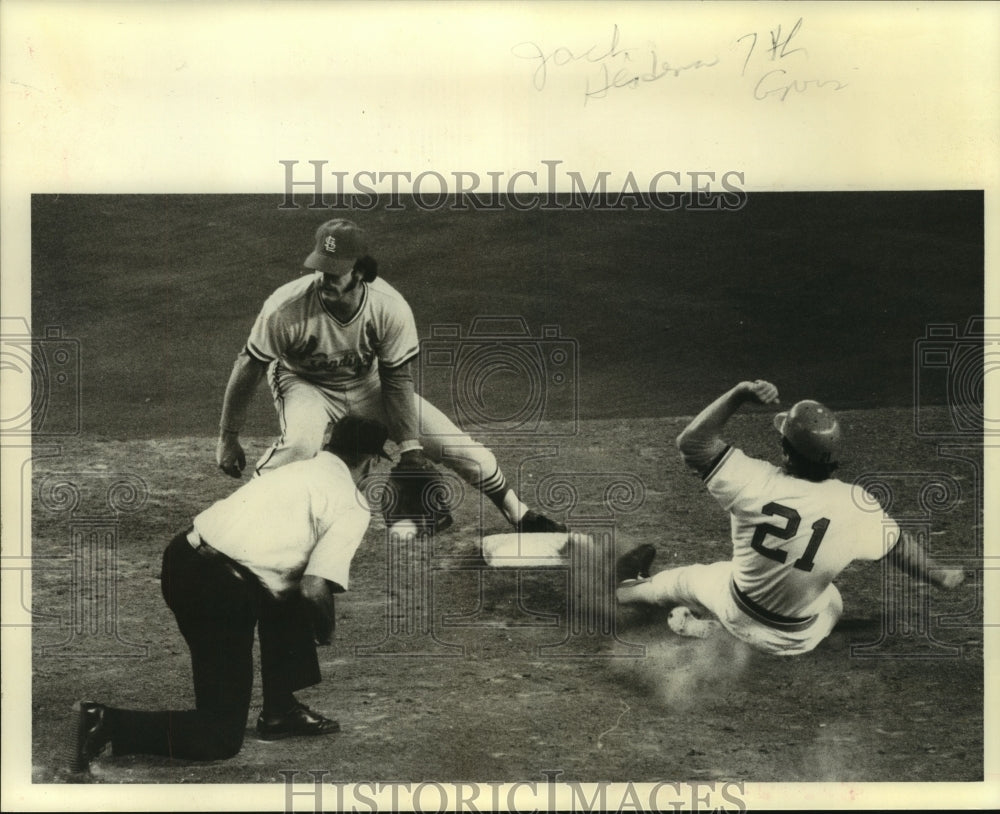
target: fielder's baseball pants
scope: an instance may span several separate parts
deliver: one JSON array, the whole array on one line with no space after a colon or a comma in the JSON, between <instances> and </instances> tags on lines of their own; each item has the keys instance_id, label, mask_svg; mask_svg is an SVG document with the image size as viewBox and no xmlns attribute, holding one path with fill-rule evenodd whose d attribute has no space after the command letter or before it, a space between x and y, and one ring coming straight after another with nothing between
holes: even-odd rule
<instances>
[{"instance_id":1,"label":"fielder's baseball pants","mask_svg":"<svg viewBox=\"0 0 1000 814\"><path fill-rule=\"evenodd\" d=\"M176 536L164 551L161 587L164 596L190 649L195 695L195 710L141 711L109 708L107 714L113 754L151 754L198 760L223 759L237 754L242 746L252 694L254 628L258 628L265 707L269 698L280 699L295 691L321 681L312 628L301 599L277 602L250 572L218 553L208 556L193 549L185 532Z\"/></svg>"},{"instance_id":2,"label":"fielder's baseball pants","mask_svg":"<svg viewBox=\"0 0 1000 814\"><path fill-rule=\"evenodd\" d=\"M381 385L377 373L355 386L338 390L322 389L277 364L272 364L268 372L268 380L281 428L281 436L256 464L255 471L260 474L296 460L311 458L321 449L328 425L348 415L386 422L381 393ZM446 415L420 395L416 395L419 440L429 458L452 469L470 485L480 488L498 472L498 463L492 451L460 429ZM397 442L407 439L391 439Z\"/></svg>"}]
</instances>

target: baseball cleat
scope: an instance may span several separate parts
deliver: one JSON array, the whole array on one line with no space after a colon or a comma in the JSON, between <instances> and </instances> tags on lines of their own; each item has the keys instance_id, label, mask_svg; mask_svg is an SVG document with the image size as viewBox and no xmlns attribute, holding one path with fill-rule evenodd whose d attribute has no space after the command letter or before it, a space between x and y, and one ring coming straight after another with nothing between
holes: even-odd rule
<instances>
[{"instance_id":1,"label":"baseball cleat","mask_svg":"<svg viewBox=\"0 0 1000 814\"><path fill-rule=\"evenodd\" d=\"M110 740L110 734L106 717L106 709L103 705L91 702L78 701L73 707L73 714L69 730L66 734L64 757L65 768L70 772L75 774L89 772L90 762L98 756Z\"/></svg>"},{"instance_id":2,"label":"baseball cleat","mask_svg":"<svg viewBox=\"0 0 1000 814\"><path fill-rule=\"evenodd\" d=\"M258 718L256 725L257 735L264 740L276 740L289 737L333 734L340 731L340 726L338 722L313 711L303 704L300 703L284 714L266 719L263 714Z\"/></svg>"},{"instance_id":3,"label":"baseball cleat","mask_svg":"<svg viewBox=\"0 0 1000 814\"><path fill-rule=\"evenodd\" d=\"M642 544L621 555L616 562L616 578L619 583L650 577L649 570L656 553L655 547L651 544Z\"/></svg>"},{"instance_id":4,"label":"baseball cleat","mask_svg":"<svg viewBox=\"0 0 1000 814\"><path fill-rule=\"evenodd\" d=\"M707 620L696 618L688 607L678 606L671 610L668 619L668 625L671 630L678 635L691 638L708 638L720 625L716 620Z\"/></svg>"},{"instance_id":5,"label":"baseball cleat","mask_svg":"<svg viewBox=\"0 0 1000 814\"><path fill-rule=\"evenodd\" d=\"M529 509L515 525L516 531L522 533L560 533L569 531L567 526L551 519L541 514Z\"/></svg>"}]
</instances>

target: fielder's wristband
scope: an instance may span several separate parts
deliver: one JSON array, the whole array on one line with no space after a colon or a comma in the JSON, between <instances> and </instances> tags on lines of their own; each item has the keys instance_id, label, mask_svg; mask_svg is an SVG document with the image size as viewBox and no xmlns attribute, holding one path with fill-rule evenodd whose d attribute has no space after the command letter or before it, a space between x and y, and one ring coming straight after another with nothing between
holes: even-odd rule
<instances>
[{"instance_id":1,"label":"fielder's wristband","mask_svg":"<svg viewBox=\"0 0 1000 814\"><path fill-rule=\"evenodd\" d=\"M415 450L423 450L422 444L418 440L412 439L400 443L399 448L400 454Z\"/></svg>"}]
</instances>

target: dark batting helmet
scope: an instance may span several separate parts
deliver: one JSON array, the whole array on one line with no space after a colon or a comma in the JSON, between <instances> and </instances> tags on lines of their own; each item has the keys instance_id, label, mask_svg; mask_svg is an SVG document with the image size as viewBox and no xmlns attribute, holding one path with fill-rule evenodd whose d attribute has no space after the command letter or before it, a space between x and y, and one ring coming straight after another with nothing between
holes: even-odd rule
<instances>
[{"instance_id":1,"label":"dark batting helmet","mask_svg":"<svg viewBox=\"0 0 1000 814\"><path fill-rule=\"evenodd\" d=\"M797 453L807 460L815 463L826 464L837 463L842 430L835 415L821 403L811 400L798 401L789 411L778 413L774 419L774 426Z\"/></svg>"}]
</instances>

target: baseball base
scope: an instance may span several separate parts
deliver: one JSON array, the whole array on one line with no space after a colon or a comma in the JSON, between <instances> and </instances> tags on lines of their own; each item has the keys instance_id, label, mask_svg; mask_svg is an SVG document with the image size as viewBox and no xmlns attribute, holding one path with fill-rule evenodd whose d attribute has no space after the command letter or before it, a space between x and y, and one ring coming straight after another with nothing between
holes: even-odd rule
<instances>
[{"instance_id":1,"label":"baseball base","mask_svg":"<svg viewBox=\"0 0 1000 814\"><path fill-rule=\"evenodd\" d=\"M569 564L569 546L589 544L592 540L591 536L578 533L554 532L556 533L508 533L489 535L482 537L482 552L487 564L493 567L522 568L553 567L564 567Z\"/></svg>"}]
</instances>

